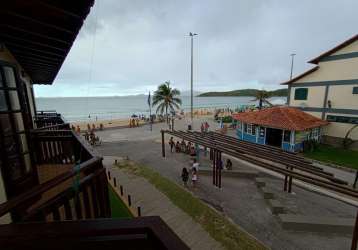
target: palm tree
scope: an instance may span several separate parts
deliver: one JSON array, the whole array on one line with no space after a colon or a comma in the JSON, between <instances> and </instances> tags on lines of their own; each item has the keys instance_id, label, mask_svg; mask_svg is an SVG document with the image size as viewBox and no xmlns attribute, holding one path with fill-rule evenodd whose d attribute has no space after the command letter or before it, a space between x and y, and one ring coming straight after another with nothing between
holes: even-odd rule
<instances>
[{"instance_id":1,"label":"palm tree","mask_svg":"<svg viewBox=\"0 0 358 250\"><path fill-rule=\"evenodd\" d=\"M268 100L267 100L270 96L269 92L268 92L264 90L258 90L255 95L255 99L251 101L259 101L259 109L262 109L263 103L267 103L270 107L273 106Z\"/></svg>"},{"instance_id":2,"label":"palm tree","mask_svg":"<svg viewBox=\"0 0 358 250\"><path fill-rule=\"evenodd\" d=\"M173 89L170 87L170 83L171 82L167 81L166 82L158 86L158 88L154 93L152 106L158 105L156 111L156 113L161 112L159 113L163 114L165 109L165 113L167 120L167 124L168 122L168 108L169 110L174 112L175 108L179 109L182 102L180 98L178 96L180 95L180 91L177 89Z\"/></svg>"}]
</instances>

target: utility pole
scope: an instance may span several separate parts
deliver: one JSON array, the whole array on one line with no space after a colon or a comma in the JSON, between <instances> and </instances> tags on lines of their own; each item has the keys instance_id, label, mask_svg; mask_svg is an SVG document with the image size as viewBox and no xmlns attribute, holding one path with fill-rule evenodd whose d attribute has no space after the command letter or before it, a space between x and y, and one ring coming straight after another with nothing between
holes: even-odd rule
<instances>
[{"instance_id":1,"label":"utility pole","mask_svg":"<svg viewBox=\"0 0 358 250\"><path fill-rule=\"evenodd\" d=\"M189 34L191 38L191 114L190 112L191 118L191 129L193 129L193 37L197 35L198 35L198 34L190 32Z\"/></svg>"},{"instance_id":2,"label":"utility pole","mask_svg":"<svg viewBox=\"0 0 358 250\"><path fill-rule=\"evenodd\" d=\"M293 53L289 56L291 56L291 68L290 77L290 81L292 79L293 71L294 60L294 56L297 54Z\"/></svg>"}]
</instances>

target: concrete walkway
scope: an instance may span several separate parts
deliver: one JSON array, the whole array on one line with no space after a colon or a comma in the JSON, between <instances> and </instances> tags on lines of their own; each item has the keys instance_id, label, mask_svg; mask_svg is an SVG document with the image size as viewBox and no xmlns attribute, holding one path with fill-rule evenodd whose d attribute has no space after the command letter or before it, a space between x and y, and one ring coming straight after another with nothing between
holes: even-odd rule
<instances>
[{"instance_id":1,"label":"concrete walkway","mask_svg":"<svg viewBox=\"0 0 358 250\"><path fill-rule=\"evenodd\" d=\"M216 241L203 229L201 225L196 222L187 214L171 202L168 198L145 179L128 173L112 165L116 157L104 156L104 160L103 162L107 170L111 171L111 176L116 178L118 185L123 185L124 192L131 195L133 206L141 206L142 216L160 216L179 237L192 249L196 249L200 250L207 249L223 249L220 243Z\"/></svg>"}]
</instances>

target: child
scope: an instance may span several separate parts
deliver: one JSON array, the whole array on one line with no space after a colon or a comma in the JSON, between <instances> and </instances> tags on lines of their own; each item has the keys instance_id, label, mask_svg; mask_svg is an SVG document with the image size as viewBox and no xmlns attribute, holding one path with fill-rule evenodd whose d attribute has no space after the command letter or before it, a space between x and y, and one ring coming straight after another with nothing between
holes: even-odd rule
<instances>
[{"instance_id":1,"label":"child","mask_svg":"<svg viewBox=\"0 0 358 250\"><path fill-rule=\"evenodd\" d=\"M195 168L194 167L192 174L192 184L194 188L196 187L197 179L198 179L197 174L197 172Z\"/></svg>"},{"instance_id":2,"label":"child","mask_svg":"<svg viewBox=\"0 0 358 250\"><path fill-rule=\"evenodd\" d=\"M185 167L182 169L182 173L181 175L184 186L187 187L187 183L189 178L189 173Z\"/></svg>"}]
</instances>

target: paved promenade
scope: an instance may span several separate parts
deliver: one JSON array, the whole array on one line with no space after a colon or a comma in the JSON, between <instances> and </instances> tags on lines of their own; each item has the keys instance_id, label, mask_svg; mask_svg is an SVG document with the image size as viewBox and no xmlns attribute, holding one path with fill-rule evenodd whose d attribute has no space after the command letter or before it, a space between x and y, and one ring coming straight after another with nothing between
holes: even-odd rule
<instances>
[{"instance_id":1,"label":"paved promenade","mask_svg":"<svg viewBox=\"0 0 358 250\"><path fill-rule=\"evenodd\" d=\"M160 216L179 237L192 249L204 250L209 249L223 249L220 243L216 241L203 229L201 225L194 221L191 217L176 206L162 193L146 180L144 178L132 175L112 165L116 157L104 156L104 164L107 169L111 171L112 177L116 177L118 185L123 185L124 189L124 192L132 196L132 202L133 206L141 206L142 216Z\"/></svg>"}]
</instances>

